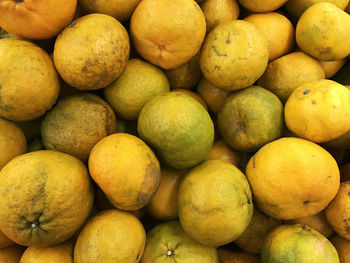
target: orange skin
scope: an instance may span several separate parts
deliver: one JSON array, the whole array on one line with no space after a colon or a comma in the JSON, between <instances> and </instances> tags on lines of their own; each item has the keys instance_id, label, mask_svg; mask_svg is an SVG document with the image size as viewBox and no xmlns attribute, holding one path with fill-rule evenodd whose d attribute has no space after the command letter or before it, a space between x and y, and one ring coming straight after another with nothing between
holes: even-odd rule
<instances>
[{"instance_id":1,"label":"orange skin","mask_svg":"<svg viewBox=\"0 0 350 263\"><path fill-rule=\"evenodd\" d=\"M8 32L15 35L31 39L47 39L55 36L71 22L75 13L77 2L77 0L48 0L44 1L34 0L0 0L0 26Z\"/></svg>"}]
</instances>

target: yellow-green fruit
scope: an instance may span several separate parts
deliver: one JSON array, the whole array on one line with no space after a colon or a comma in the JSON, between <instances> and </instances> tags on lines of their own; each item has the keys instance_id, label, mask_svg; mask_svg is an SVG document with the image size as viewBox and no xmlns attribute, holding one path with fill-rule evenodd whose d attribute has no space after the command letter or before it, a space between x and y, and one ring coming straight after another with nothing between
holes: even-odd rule
<instances>
[{"instance_id":1,"label":"yellow-green fruit","mask_svg":"<svg viewBox=\"0 0 350 263\"><path fill-rule=\"evenodd\" d=\"M132 59L127 62L124 70L119 77L104 89L104 94L107 101L116 112L118 116L128 120L137 120L139 113L146 102L155 96L161 93L170 91L169 83L165 74L162 70L151 64L138 59Z\"/></svg>"},{"instance_id":2,"label":"yellow-green fruit","mask_svg":"<svg viewBox=\"0 0 350 263\"><path fill-rule=\"evenodd\" d=\"M205 40L201 51L200 62L201 69L203 74L206 79L217 87L227 90L235 90L244 88L253 84L264 72L268 62L269 53L267 41L255 26L243 20L234 20L220 24L214 28L208 35Z\"/></svg>"},{"instance_id":3,"label":"yellow-green fruit","mask_svg":"<svg viewBox=\"0 0 350 263\"><path fill-rule=\"evenodd\" d=\"M255 13L258 12L268 12L273 11L284 5L287 1L288 0L261 0L257 1L247 0L238 0L240 4L246 8L247 9Z\"/></svg>"},{"instance_id":4,"label":"yellow-green fruit","mask_svg":"<svg viewBox=\"0 0 350 263\"><path fill-rule=\"evenodd\" d=\"M286 102L284 112L286 124L289 130L296 134L298 136L317 143L324 142L334 139L346 133L350 128L350 123L348 119L350 115L350 90L335 81L325 79L304 84L295 89Z\"/></svg>"},{"instance_id":5,"label":"yellow-green fruit","mask_svg":"<svg viewBox=\"0 0 350 263\"><path fill-rule=\"evenodd\" d=\"M11 160L0 172L0 193L0 225L1 231L16 243L25 246L48 246L60 243L71 237L83 224L87 218L91 210L93 203L94 195L89 175L87 169L80 160L67 154L59 152L47 150L42 150L21 155Z\"/></svg>"},{"instance_id":6,"label":"yellow-green fruit","mask_svg":"<svg viewBox=\"0 0 350 263\"><path fill-rule=\"evenodd\" d=\"M120 22L109 15L95 13L83 16L75 20L59 34L55 42L53 57L56 68L63 80L71 86L81 90L95 90L103 88L108 85L121 74L129 57L130 47L129 37L127 31Z\"/></svg>"},{"instance_id":7,"label":"yellow-green fruit","mask_svg":"<svg viewBox=\"0 0 350 263\"><path fill-rule=\"evenodd\" d=\"M188 235L201 244L209 246L220 246L231 242L243 233L250 222L253 212L253 206L250 188L247 180L245 176L238 168L231 164L219 159L207 160L203 162L189 171L181 183L179 191L178 205L180 222L183 228Z\"/></svg>"},{"instance_id":8,"label":"yellow-green fruit","mask_svg":"<svg viewBox=\"0 0 350 263\"><path fill-rule=\"evenodd\" d=\"M179 221L167 221L169 222L162 223L154 227L147 235L146 247L141 262L144 263L189 263L193 262L208 263L219 263L219 261L216 248L202 245L195 241L186 234L179 223Z\"/></svg>"},{"instance_id":9,"label":"yellow-green fruit","mask_svg":"<svg viewBox=\"0 0 350 263\"><path fill-rule=\"evenodd\" d=\"M308 55L303 52L297 51L299 52L293 52L279 58L269 63L264 74L260 77L258 81L258 85L265 88L269 90L278 96L282 101L282 102L286 102L288 98L295 88L305 83L325 78L325 73L323 68L319 61Z\"/></svg>"},{"instance_id":10,"label":"yellow-green fruit","mask_svg":"<svg viewBox=\"0 0 350 263\"><path fill-rule=\"evenodd\" d=\"M320 263L339 263L339 257L336 250L330 241L323 236L318 232L304 225L297 224L295 225L282 225L273 230L268 236L265 241L261 251L261 263L293 263L297 262Z\"/></svg>"},{"instance_id":11,"label":"yellow-green fruit","mask_svg":"<svg viewBox=\"0 0 350 263\"><path fill-rule=\"evenodd\" d=\"M258 86L254 86L235 92L228 97L217 118L219 130L225 141L227 143L234 149L246 152L252 152L257 150L265 144L274 140L282 136L284 126L283 115L283 105L277 96L271 92Z\"/></svg>"},{"instance_id":12,"label":"yellow-green fruit","mask_svg":"<svg viewBox=\"0 0 350 263\"><path fill-rule=\"evenodd\" d=\"M13 38L0 39L0 117L14 121L26 121L35 119L41 116L54 105L58 97L59 91L59 79L53 63L49 55L43 49L29 41L21 40Z\"/></svg>"},{"instance_id":13,"label":"yellow-green fruit","mask_svg":"<svg viewBox=\"0 0 350 263\"><path fill-rule=\"evenodd\" d=\"M157 156L163 164L179 169L188 168L197 164L203 160L211 149L214 138L214 125L208 113L200 103L190 96L179 92L171 92L156 96L146 104L141 111L138 120L138 132L141 138L153 148Z\"/></svg>"},{"instance_id":14,"label":"yellow-green fruit","mask_svg":"<svg viewBox=\"0 0 350 263\"><path fill-rule=\"evenodd\" d=\"M350 53L350 27L345 25L350 25L350 16L344 11L331 3L325 2L319 2L308 8L301 16L298 21L296 28L296 40L298 45L303 51L316 58L321 60L330 61L341 59L347 57Z\"/></svg>"},{"instance_id":15,"label":"yellow-green fruit","mask_svg":"<svg viewBox=\"0 0 350 263\"><path fill-rule=\"evenodd\" d=\"M348 6L349 0L288 0L285 6L288 12L294 16L297 17L301 16L304 11L311 6L319 2L328 2L333 4L343 10Z\"/></svg>"},{"instance_id":16,"label":"yellow-green fruit","mask_svg":"<svg viewBox=\"0 0 350 263\"><path fill-rule=\"evenodd\" d=\"M116 128L117 122L116 117L111 107L102 99L96 95L87 93L81 93L79 94L70 96L65 98L58 102L52 110L46 114L41 126L41 134L43 143L46 149L51 150L61 151L76 157L83 161L87 161L90 152L94 145L103 138L111 134L116 132Z\"/></svg>"},{"instance_id":17,"label":"yellow-green fruit","mask_svg":"<svg viewBox=\"0 0 350 263\"><path fill-rule=\"evenodd\" d=\"M113 209L100 212L87 222L79 235L74 248L74 262L77 263L129 263L133 262L136 263L140 261L144 250L146 238L145 230L141 222L135 216L128 212Z\"/></svg>"}]
</instances>

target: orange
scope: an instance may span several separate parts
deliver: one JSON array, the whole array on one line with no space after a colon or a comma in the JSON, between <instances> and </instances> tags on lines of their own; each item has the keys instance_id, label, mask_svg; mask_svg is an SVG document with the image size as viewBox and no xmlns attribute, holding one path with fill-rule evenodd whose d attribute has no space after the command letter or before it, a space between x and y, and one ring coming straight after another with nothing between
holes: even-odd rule
<instances>
[{"instance_id":1,"label":"orange","mask_svg":"<svg viewBox=\"0 0 350 263\"><path fill-rule=\"evenodd\" d=\"M203 74L206 79L218 88L229 91L241 89L253 85L256 80L264 73L268 62L268 46L266 38L262 34L255 26L248 22L241 20L233 20L228 22L222 23L215 27L207 36L202 47L200 57L200 66Z\"/></svg>"},{"instance_id":2,"label":"orange","mask_svg":"<svg viewBox=\"0 0 350 263\"><path fill-rule=\"evenodd\" d=\"M59 80L53 62L47 53L38 46L28 41L10 38L0 40L0 84L1 88L0 101L0 117L15 121L26 121L35 119L45 114L46 111L51 108L56 101L59 93ZM6 1L5 3L15 3ZM0 4L4 4L3 0Z\"/></svg>"},{"instance_id":3,"label":"orange","mask_svg":"<svg viewBox=\"0 0 350 263\"><path fill-rule=\"evenodd\" d=\"M91 182L88 174L88 170L80 160L67 154L54 151L42 150L21 155L11 160L0 172L0 191L2 194L0 197L0 228L3 233L16 243L27 246L48 246L60 243L68 239L81 227L88 216L92 207L94 195Z\"/></svg>"},{"instance_id":4,"label":"orange","mask_svg":"<svg viewBox=\"0 0 350 263\"><path fill-rule=\"evenodd\" d=\"M219 159L205 160L200 164L190 170L185 176L180 185L178 201L179 213L179 218L181 225L187 234L196 241L204 245L217 247L231 242L241 235L247 227L251 219L253 212L253 206L250 188L245 176L238 168L231 164Z\"/></svg>"},{"instance_id":5,"label":"orange","mask_svg":"<svg viewBox=\"0 0 350 263\"><path fill-rule=\"evenodd\" d=\"M158 160L147 144L137 137L126 133L117 133L108 136L99 141L93 148L90 154L88 162L90 174L92 178L106 195L108 199L114 207L124 210L136 210L145 206L149 201L159 185L160 179L160 169Z\"/></svg>"},{"instance_id":6,"label":"orange","mask_svg":"<svg viewBox=\"0 0 350 263\"><path fill-rule=\"evenodd\" d=\"M335 236L330 239L330 240L336 249L338 253L340 259L340 263L349 263L350 261L350 241L345 239L338 235Z\"/></svg>"},{"instance_id":7,"label":"orange","mask_svg":"<svg viewBox=\"0 0 350 263\"><path fill-rule=\"evenodd\" d=\"M219 131L226 143L236 150L246 152L253 152L257 150L265 144L281 137L283 132L284 123L283 116L283 105L277 96L271 92L259 86L253 86L234 92L227 98L222 108L217 117Z\"/></svg>"},{"instance_id":8,"label":"orange","mask_svg":"<svg viewBox=\"0 0 350 263\"><path fill-rule=\"evenodd\" d=\"M15 243L11 240L4 234L0 231L0 249L2 249L14 244Z\"/></svg>"},{"instance_id":9,"label":"orange","mask_svg":"<svg viewBox=\"0 0 350 263\"><path fill-rule=\"evenodd\" d=\"M218 140L214 141L213 145L210 151L206 157L205 159L207 160L212 159L220 159L227 162L232 164L238 167L243 158L242 153L239 152L234 150L227 145L223 139L216 139Z\"/></svg>"},{"instance_id":10,"label":"orange","mask_svg":"<svg viewBox=\"0 0 350 263\"><path fill-rule=\"evenodd\" d=\"M269 57L270 61L289 53L292 49L294 44L294 29L292 23L285 16L275 12L268 13L260 13L252 14L242 19L255 25L267 40L268 41Z\"/></svg>"},{"instance_id":11,"label":"orange","mask_svg":"<svg viewBox=\"0 0 350 263\"><path fill-rule=\"evenodd\" d=\"M205 246L198 243L189 237L184 231L178 221L169 221L157 225L148 232L145 250L141 262L144 263L170 263L174 262L179 263L195 262L206 263L219 263L219 261L216 248Z\"/></svg>"},{"instance_id":12,"label":"orange","mask_svg":"<svg viewBox=\"0 0 350 263\"><path fill-rule=\"evenodd\" d=\"M197 100L203 107L203 109L204 107L207 111L208 109L206 102L203 99L199 94L187 89L174 89L171 91L176 92L180 92L188 95Z\"/></svg>"},{"instance_id":13,"label":"orange","mask_svg":"<svg viewBox=\"0 0 350 263\"><path fill-rule=\"evenodd\" d=\"M159 187L150 200L147 206L147 210L150 215L155 218L159 220L165 220L174 219L178 217L178 193L180 184L184 174L185 174L186 170L179 170L170 168L163 166L161 169L161 177Z\"/></svg>"},{"instance_id":14,"label":"orange","mask_svg":"<svg viewBox=\"0 0 350 263\"><path fill-rule=\"evenodd\" d=\"M288 0L261 0L257 1L245 0L238 0L240 4L246 8L247 9L253 12L268 12L273 11L284 5L287 1Z\"/></svg>"},{"instance_id":15,"label":"orange","mask_svg":"<svg viewBox=\"0 0 350 263\"><path fill-rule=\"evenodd\" d=\"M200 48L205 37L206 27L205 18L203 13L197 3L193 0L143 0L136 8L131 18L130 25L130 32L135 47L138 53L144 58L150 62L164 69L173 69L187 62L196 55Z\"/></svg>"},{"instance_id":16,"label":"orange","mask_svg":"<svg viewBox=\"0 0 350 263\"><path fill-rule=\"evenodd\" d=\"M327 1L321 0L288 0L286 4L286 8L289 13L296 17L298 17L308 8L316 3L321 2L327 2L331 3L344 10L347 6L349 2L349 0L325 0Z\"/></svg>"},{"instance_id":17,"label":"orange","mask_svg":"<svg viewBox=\"0 0 350 263\"><path fill-rule=\"evenodd\" d=\"M219 260L220 258L220 263L260 263L260 257L257 255L244 251L235 251L229 250L225 248L219 248L218 250Z\"/></svg>"},{"instance_id":18,"label":"orange","mask_svg":"<svg viewBox=\"0 0 350 263\"><path fill-rule=\"evenodd\" d=\"M24 248L17 245L13 245L6 248L0 249L0 262L5 263L19 263L20 261L21 256L24 250Z\"/></svg>"},{"instance_id":19,"label":"orange","mask_svg":"<svg viewBox=\"0 0 350 263\"><path fill-rule=\"evenodd\" d=\"M74 263L88 263L92 262L97 263L110 263L115 262L122 263L139 262L142 256L145 247L146 235L144 228L140 221L133 215L131 213L113 209L111 210L106 210L99 213L87 222L79 235L74 248Z\"/></svg>"},{"instance_id":20,"label":"orange","mask_svg":"<svg viewBox=\"0 0 350 263\"><path fill-rule=\"evenodd\" d=\"M255 209L252 218L249 224L246 229L234 242L234 244L248 252L252 253L259 254L265 239L269 232L278 226L281 225L281 221L277 219L270 217L266 215L256 208Z\"/></svg>"},{"instance_id":21,"label":"orange","mask_svg":"<svg viewBox=\"0 0 350 263\"><path fill-rule=\"evenodd\" d=\"M334 139L346 133L350 128L350 123L347 118L350 114L350 90L338 83L330 80L318 80L320 81L309 82L302 85L295 89L289 97L285 105L284 112L285 121L288 129L298 136L317 143L324 142Z\"/></svg>"},{"instance_id":22,"label":"orange","mask_svg":"<svg viewBox=\"0 0 350 263\"><path fill-rule=\"evenodd\" d=\"M73 244L72 240L67 242L56 245L47 247L39 247L31 246L26 249L23 254L19 262L20 263L48 263L46 262L53 263L73 263Z\"/></svg>"},{"instance_id":23,"label":"orange","mask_svg":"<svg viewBox=\"0 0 350 263\"><path fill-rule=\"evenodd\" d=\"M260 77L258 81L258 85L265 88L269 90L275 94L285 103L290 95L294 89L303 84L309 82L319 80L325 78L325 73L323 68L320 62L308 55L303 52L297 51L298 52L293 52L283 56L269 63L264 74Z\"/></svg>"},{"instance_id":24,"label":"orange","mask_svg":"<svg viewBox=\"0 0 350 263\"><path fill-rule=\"evenodd\" d=\"M41 126L41 135L43 143L46 149L64 152L80 159L83 161L87 161L90 152L95 144L103 138L111 134L116 132L117 121L114 113L112 109L106 102L96 95L87 93L81 93L79 94L70 96L63 99L58 102L51 111L46 114Z\"/></svg>"},{"instance_id":25,"label":"orange","mask_svg":"<svg viewBox=\"0 0 350 263\"><path fill-rule=\"evenodd\" d=\"M206 32L209 33L213 28L221 23L230 21L238 19L240 13L240 9L236 0L207 0L200 4L200 6L204 14L206 22Z\"/></svg>"},{"instance_id":26,"label":"orange","mask_svg":"<svg viewBox=\"0 0 350 263\"><path fill-rule=\"evenodd\" d=\"M0 1L0 24L6 31L19 36L31 39L46 39L54 37L70 23L73 18L76 8L77 0L54 0L42 1L20 0L14 1Z\"/></svg>"},{"instance_id":27,"label":"orange","mask_svg":"<svg viewBox=\"0 0 350 263\"><path fill-rule=\"evenodd\" d=\"M344 58L342 59L341 59L333 61L324 61L320 60L319 62L320 62L325 72L325 78L328 78L326 79L333 77L343 66L346 62L346 59Z\"/></svg>"},{"instance_id":28,"label":"orange","mask_svg":"<svg viewBox=\"0 0 350 263\"><path fill-rule=\"evenodd\" d=\"M115 18L120 21L127 21L131 16L134 10L141 0L115 0L111 1L95 0L79 0L80 5L87 11L90 13L101 13L109 15Z\"/></svg>"},{"instance_id":29,"label":"orange","mask_svg":"<svg viewBox=\"0 0 350 263\"><path fill-rule=\"evenodd\" d=\"M325 210L325 213L328 221L337 234L346 239L350 241L350 202L349 198L350 186L350 181L345 181L340 184L339 191L335 197L330 203Z\"/></svg>"},{"instance_id":30,"label":"orange","mask_svg":"<svg viewBox=\"0 0 350 263\"><path fill-rule=\"evenodd\" d=\"M273 217L286 220L310 216L318 213L326 207L335 196L338 190L340 178L339 171L337 164L333 157L323 148L312 142L299 138L287 137L289 138L281 138L265 145L251 157L246 168L246 174L255 198L255 202L263 212Z\"/></svg>"},{"instance_id":31,"label":"orange","mask_svg":"<svg viewBox=\"0 0 350 263\"><path fill-rule=\"evenodd\" d=\"M54 47L53 59L58 72L65 82L71 86L81 90L95 90L103 88L108 85L120 75L124 68L129 57L130 48L129 37L127 31L120 22L109 15L94 13L95 14L86 15L76 19L57 36Z\"/></svg>"},{"instance_id":32,"label":"orange","mask_svg":"<svg viewBox=\"0 0 350 263\"><path fill-rule=\"evenodd\" d=\"M302 14L297 23L296 28L296 41L299 47L306 53L320 60L331 61L338 60L347 57L350 53L350 47L348 44L350 40L350 27L344 26L350 23L350 16L344 11L332 3L326 2L320 2L311 6Z\"/></svg>"},{"instance_id":33,"label":"orange","mask_svg":"<svg viewBox=\"0 0 350 263\"><path fill-rule=\"evenodd\" d=\"M0 118L0 170L12 159L17 156L25 153L27 148L26 139L22 131L18 126L11 122L4 119Z\"/></svg>"},{"instance_id":34,"label":"orange","mask_svg":"<svg viewBox=\"0 0 350 263\"><path fill-rule=\"evenodd\" d=\"M289 225L300 224L306 225L309 227L317 231L327 238L331 237L334 233L334 231L328 222L326 218L324 210L321 211L321 212L311 216L290 220L284 221L285 224L291 224Z\"/></svg>"}]
</instances>

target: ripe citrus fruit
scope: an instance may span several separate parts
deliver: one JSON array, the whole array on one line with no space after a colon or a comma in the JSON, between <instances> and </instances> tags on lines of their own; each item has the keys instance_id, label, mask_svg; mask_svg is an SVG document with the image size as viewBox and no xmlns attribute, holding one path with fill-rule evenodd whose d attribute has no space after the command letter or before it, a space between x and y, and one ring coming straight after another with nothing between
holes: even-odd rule
<instances>
[{"instance_id":1,"label":"ripe citrus fruit","mask_svg":"<svg viewBox=\"0 0 350 263\"><path fill-rule=\"evenodd\" d=\"M121 74L129 57L130 48L129 37L127 32L119 21L108 15L95 13L83 16L75 20L59 34L55 42L53 57L56 68L63 80L73 87L83 90L95 90L103 88L108 85Z\"/></svg>"},{"instance_id":2,"label":"ripe citrus fruit","mask_svg":"<svg viewBox=\"0 0 350 263\"><path fill-rule=\"evenodd\" d=\"M315 59L308 55L303 52L297 51L299 52L293 52L279 58L269 63L264 73L258 81L258 85L265 88L269 90L278 96L282 101L282 102L286 102L288 98L295 88L303 84L308 82L320 80L325 78L325 73L323 68L321 64Z\"/></svg>"},{"instance_id":3,"label":"ripe citrus fruit","mask_svg":"<svg viewBox=\"0 0 350 263\"><path fill-rule=\"evenodd\" d=\"M247 181L243 173L233 165L224 161L219 159L207 160L193 168L186 174L180 185L178 202L180 223L188 235L201 244L209 246L220 246L228 243L234 240L243 233L250 221L253 213L253 206L251 192Z\"/></svg>"},{"instance_id":4,"label":"ripe citrus fruit","mask_svg":"<svg viewBox=\"0 0 350 263\"><path fill-rule=\"evenodd\" d=\"M164 69L172 69L178 67L187 62L196 55L200 48L204 39L206 30L205 18L203 13L197 3L193 0L143 0L136 8L131 18L130 25L130 32L135 48L140 55L150 62Z\"/></svg>"},{"instance_id":5,"label":"ripe citrus fruit","mask_svg":"<svg viewBox=\"0 0 350 263\"><path fill-rule=\"evenodd\" d=\"M0 231L0 249L2 249L10 246L14 244L14 242L7 237L4 233Z\"/></svg>"},{"instance_id":6,"label":"ripe citrus fruit","mask_svg":"<svg viewBox=\"0 0 350 263\"><path fill-rule=\"evenodd\" d=\"M289 13L296 17L300 17L303 12L308 8L313 5L319 2L328 2L333 4L343 10L348 6L349 0L325 0L327 1L321 0L288 0L286 4L286 8Z\"/></svg>"},{"instance_id":7,"label":"ripe citrus fruit","mask_svg":"<svg viewBox=\"0 0 350 263\"><path fill-rule=\"evenodd\" d=\"M119 77L103 90L105 97L108 102L116 112L118 116L128 120L137 120L139 113L146 102L160 93L169 92L170 88L169 83L165 74L161 69L151 64L138 59L131 59L126 63L126 67Z\"/></svg>"},{"instance_id":8,"label":"ripe citrus fruit","mask_svg":"<svg viewBox=\"0 0 350 263\"><path fill-rule=\"evenodd\" d=\"M147 235L147 240L145 250L141 262L144 263L170 263L174 262L181 263L199 262L204 263L219 263L219 261L216 248L205 246L198 243L189 237L184 231L178 221L167 221L169 222L162 223L154 227Z\"/></svg>"},{"instance_id":9,"label":"ripe citrus fruit","mask_svg":"<svg viewBox=\"0 0 350 263\"><path fill-rule=\"evenodd\" d=\"M200 58L200 64L202 72L205 78L217 87L230 91L245 88L253 84L264 72L268 62L268 46L266 38L259 31L254 25L242 20L233 20L228 22L222 23L214 28L207 36L202 47Z\"/></svg>"},{"instance_id":10,"label":"ripe citrus fruit","mask_svg":"<svg viewBox=\"0 0 350 263\"><path fill-rule=\"evenodd\" d=\"M0 25L7 31L11 33L25 38L34 39L47 39L55 36L70 23L76 10L77 0L60 0L38 1L17 0L15 1L1 1L0 6Z\"/></svg>"},{"instance_id":11,"label":"ripe citrus fruit","mask_svg":"<svg viewBox=\"0 0 350 263\"><path fill-rule=\"evenodd\" d=\"M27 148L26 139L22 131L18 126L11 122L4 119L0 118L0 170L12 159L17 156L25 153Z\"/></svg>"},{"instance_id":12,"label":"ripe citrus fruit","mask_svg":"<svg viewBox=\"0 0 350 263\"><path fill-rule=\"evenodd\" d=\"M252 14L242 19L255 25L267 40L268 41L269 57L270 61L289 53L293 47L294 43L294 29L292 23L283 15L276 12L271 12L267 13L258 13Z\"/></svg>"},{"instance_id":13,"label":"ripe citrus fruit","mask_svg":"<svg viewBox=\"0 0 350 263\"><path fill-rule=\"evenodd\" d=\"M42 150L21 155L11 160L0 172L0 192L2 193L0 197L0 227L4 234L17 243L23 245L30 246L34 245L39 246L48 246L62 242L66 240L74 234L82 225L89 214L93 203L93 191L87 169L80 160L67 154L48 150Z\"/></svg>"},{"instance_id":14,"label":"ripe citrus fruit","mask_svg":"<svg viewBox=\"0 0 350 263\"><path fill-rule=\"evenodd\" d=\"M287 1L288 0L261 0L257 1L245 0L238 0L240 4L250 11L255 12L253 13L260 12L268 12L273 11L284 5Z\"/></svg>"},{"instance_id":15,"label":"ripe citrus fruit","mask_svg":"<svg viewBox=\"0 0 350 263\"><path fill-rule=\"evenodd\" d=\"M277 96L271 92L259 86L251 86L251 87L238 91L232 93L226 100L219 114L217 119L219 131L226 143L230 145L233 149L246 152L252 152L257 150L265 144L274 140L282 136L284 124L283 115L283 105Z\"/></svg>"},{"instance_id":16,"label":"ripe citrus fruit","mask_svg":"<svg viewBox=\"0 0 350 263\"><path fill-rule=\"evenodd\" d=\"M333 61L324 61L320 60L319 62L320 62L325 72L325 78L328 78L326 79L333 77L343 66L346 62L346 59L344 58L342 59L341 59Z\"/></svg>"},{"instance_id":17,"label":"ripe citrus fruit","mask_svg":"<svg viewBox=\"0 0 350 263\"><path fill-rule=\"evenodd\" d=\"M246 168L246 174L253 193L255 202L262 211L273 217L286 220L310 216L319 212L324 209L335 196L338 190L340 181L339 169L335 160L326 150L312 142L299 138L287 137L289 138L281 138L265 145L251 157Z\"/></svg>"},{"instance_id":18,"label":"ripe citrus fruit","mask_svg":"<svg viewBox=\"0 0 350 263\"><path fill-rule=\"evenodd\" d=\"M15 121L23 121L32 120L44 115L47 110L51 108L56 101L59 93L59 80L53 62L47 53L38 46L28 41L10 38L0 40L0 87L1 91L0 98L0 117Z\"/></svg>"},{"instance_id":19,"label":"ripe citrus fruit","mask_svg":"<svg viewBox=\"0 0 350 263\"><path fill-rule=\"evenodd\" d=\"M335 236L333 236L330 240L336 249L338 253L340 259L340 263L349 263L350 261L350 241L341 237L342 236L337 235Z\"/></svg>"},{"instance_id":20,"label":"ripe citrus fruit","mask_svg":"<svg viewBox=\"0 0 350 263\"><path fill-rule=\"evenodd\" d=\"M187 95L179 92L172 92L159 95L147 102L141 111L138 120L138 132L141 138L153 148L157 156L163 164L178 169L188 168L193 166L202 161L211 149L214 138L214 130L213 123L208 113L199 102Z\"/></svg>"},{"instance_id":21,"label":"ripe citrus fruit","mask_svg":"<svg viewBox=\"0 0 350 263\"><path fill-rule=\"evenodd\" d=\"M266 238L261 251L261 261L265 263L276 262L290 263L294 262L323 263L339 263L339 258L336 250L329 240L327 239L318 232L304 225L296 224L298 225L282 225L274 229Z\"/></svg>"},{"instance_id":22,"label":"ripe citrus fruit","mask_svg":"<svg viewBox=\"0 0 350 263\"><path fill-rule=\"evenodd\" d=\"M121 263L139 262L142 256L146 239L146 234L143 226L139 220L133 215L131 213L113 209L111 210L106 210L99 213L87 222L77 240L74 249L74 263L88 263L92 262L97 263L112 263L116 262Z\"/></svg>"},{"instance_id":23,"label":"ripe citrus fruit","mask_svg":"<svg viewBox=\"0 0 350 263\"><path fill-rule=\"evenodd\" d=\"M63 99L58 102L51 111L46 114L41 126L41 135L43 143L46 149L64 152L76 157L86 162L91 150L96 143L103 138L111 134L116 132L116 127L117 123L115 115L111 107L106 102L96 95L87 93L81 93L79 94L70 96Z\"/></svg>"},{"instance_id":24,"label":"ripe citrus fruit","mask_svg":"<svg viewBox=\"0 0 350 263\"><path fill-rule=\"evenodd\" d=\"M190 96L199 102L203 107L204 108L207 110L208 110L207 104L206 103L201 96L197 93L187 89L174 89L171 91L176 92L180 92L186 94Z\"/></svg>"},{"instance_id":25,"label":"ripe citrus fruit","mask_svg":"<svg viewBox=\"0 0 350 263\"><path fill-rule=\"evenodd\" d=\"M330 80L321 80L317 81L305 83L294 90L286 102L284 110L285 121L288 129L298 136L314 142L325 142L336 138L346 133L350 128L350 123L348 120L348 116L350 116L350 90L338 83Z\"/></svg>"},{"instance_id":26,"label":"ripe citrus fruit","mask_svg":"<svg viewBox=\"0 0 350 263\"><path fill-rule=\"evenodd\" d=\"M210 151L206 157L205 160L212 159L220 159L227 162L232 164L238 167L242 159L242 154L239 152L234 150L227 145L223 139L219 139L215 141L214 141L213 145Z\"/></svg>"},{"instance_id":27,"label":"ripe citrus fruit","mask_svg":"<svg viewBox=\"0 0 350 263\"><path fill-rule=\"evenodd\" d=\"M106 195L109 200L114 207L124 210L136 210L146 205L159 186L160 176L160 169L158 160L147 144L137 137L126 133L117 133L108 136L99 141L93 148L90 154L88 163L91 177L99 186Z\"/></svg>"},{"instance_id":28,"label":"ripe citrus fruit","mask_svg":"<svg viewBox=\"0 0 350 263\"><path fill-rule=\"evenodd\" d=\"M1 249L0 250L0 262L7 263L19 263L20 261L21 256L23 252L24 248L20 246L16 245L14 245Z\"/></svg>"}]
</instances>

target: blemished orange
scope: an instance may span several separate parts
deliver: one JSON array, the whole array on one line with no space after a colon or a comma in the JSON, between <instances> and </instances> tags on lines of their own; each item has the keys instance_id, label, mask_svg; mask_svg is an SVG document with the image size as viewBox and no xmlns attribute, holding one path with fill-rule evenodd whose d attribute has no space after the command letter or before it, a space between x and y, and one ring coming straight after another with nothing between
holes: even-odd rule
<instances>
[{"instance_id":1,"label":"blemished orange","mask_svg":"<svg viewBox=\"0 0 350 263\"><path fill-rule=\"evenodd\" d=\"M157 158L150 147L138 137L125 133L115 133L104 138L97 143L93 148L89 156L88 164L91 177L106 195L111 204L118 209L127 210L137 210L147 205L152 196L159 186L160 178L160 166Z\"/></svg>"},{"instance_id":2,"label":"blemished orange","mask_svg":"<svg viewBox=\"0 0 350 263\"><path fill-rule=\"evenodd\" d=\"M265 213L273 217L285 220L310 216L320 212L327 206L337 193L340 182L340 176L337 163L331 155L319 145L304 139L292 137L286 137L274 141L260 148L250 159L246 168L246 175L250 184L254 197L255 204ZM316 187L319 191L314 191Z\"/></svg>"},{"instance_id":3,"label":"blemished orange","mask_svg":"<svg viewBox=\"0 0 350 263\"><path fill-rule=\"evenodd\" d=\"M10 33L26 38L33 39L47 39L55 36L71 22L76 10L77 0L51 0L43 1L21 0L14 1L0 1L0 26Z\"/></svg>"},{"instance_id":4,"label":"blemished orange","mask_svg":"<svg viewBox=\"0 0 350 263\"><path fill-rule=\"evenodd\" d=\"M199 51L205 36L206 28L205 18L203 13L197 3L193 0L143 0L136 8L131 18L130 25L130 33L135 47L138 53L144 58L150 62L164 69L173 69L189 61Z\"/></svg>"},{"instance_id":5,"label":"blemished orange","mask_svg":"<svg viewBox=\"0 0 350 263\"><path fill-rule=\"evenodd\" d=\"M268 41L269 55L269 59L270 61L282 56L290 52L294 45L294 29L292 24L287 17L279 13L273 12L268 13L260 13L252 14L242 19L253 24L257 27L267 40Z\"/></svg>"}]
</instances>

